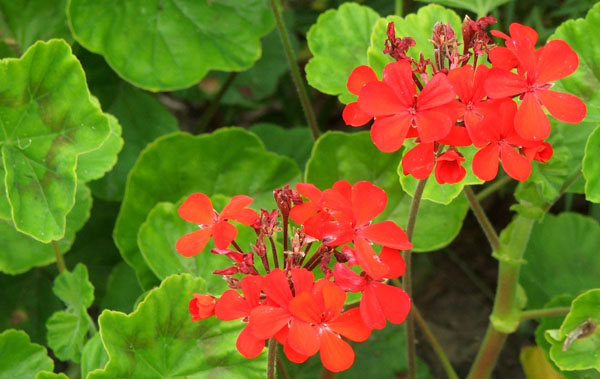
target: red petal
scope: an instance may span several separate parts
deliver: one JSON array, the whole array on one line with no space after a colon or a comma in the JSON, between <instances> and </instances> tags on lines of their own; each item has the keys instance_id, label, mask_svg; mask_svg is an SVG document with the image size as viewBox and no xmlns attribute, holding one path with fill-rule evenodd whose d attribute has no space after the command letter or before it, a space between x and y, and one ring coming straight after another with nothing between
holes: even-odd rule
<instances>
[{"instance_id":1,"label":"red petal","mask_svg":"<svg viewBox=\"0 0 600 379\"><path fill-rule=\"evenodd\" d=\"M472 165L473 172L480 180L489 181L495 178L497 174L498 168L499 148L497 143L492 143L476 153L473 158Z\"/></svg>"},{"instance_id":2,"label":"red petal","mask_svg":"<svg viewBox=\"0 0 600 379\"><path fill-rule=\"evenodd\" d=\"M418 112L442 106L450 102L456 98L456 94L452 85L447 76L442 73L440 73L433 76L433 77L425 86L417 98L417 110Z\"/></svg>"},{"instance_id":3,"label":"red petal","mask_svg":"<svg viewBox=\"0 0 600 379\"><path fill-rule=\"evenodd\" d=\"M249 316L251 309L245 299L234 290L230 289L223 293L223 294L218 300L215 307L215 314L218 319L225 321L229 321Z\"/></svg>"},{"instance_id":4,"label":"red petal","mask_svg":"<svg viewBox=\"0 0 600 379\"><path fill-rule=\"evenodd\" d=\"M235 238L237 234L237 230L235 226L225 221L220 221L214 224L212 233L214 242L216 247L220 249L226 249L231 243Z\"/></svg>"},{"instance_id":5,"label":"red petal","mask_svg":"<svg viewBox=\"0 0 600 379\"><path fill-rule=\"evenodd\" d=\"M535 141L541 141L548 137L550 133L550 125L547 117L544 113L541 106L533 93L526 93L515 115L514 124L516 132L524 139Z\"/></svg>"},{"instance_id":6,"label":"red petal","mask_svg":"<svg viewBox=\"0 0 600 379\"><path fill-rule=\"evenodd\" d=\"M423 179L429 176L433 170L434 162L434 158L433 143L420 143L404 155L401 161L404 175L409 174L418 179Z\"/></svg>"},{"instance_id":7,"label":"red petal","mask_svg":"<svg viewBox=\"0 0 600 379\"><path fill-rule=\"evenodd\" d=\"M422 143L433 142L442 139L450 133L453 123L448 111L441 108L436 108L423 111L418 111L416 115L416 125Z\"/></svg>"},{"instance_id":8,"label":"red petal","mask_svg":"<svg viewBox=\"0 0 600 379\"><path fill-rule=\"evenodd\" d=\"M219 216L220 220L231 219L237 221L245 225L251 225L255 222L258 217L257 212L251 209L243 209L254 201L251 197L244 195L238 195L233 197L232 197L231 201L227 204Z\"/></svg>"},{"instance_id":9,"label":"red petal","mask_svg":"<svg viewBox=\"0 0 600 379\"><path fill-rule=\"evenodd\" d=\"M360 311L362 319L366 326L370 329L383 329L386 324L386 319L374 289L370 284L364 290L360 303Z\"/></svg>"},{"instance_id":10,"label":"red petal","mask_svg":"<svg viewBox=\"0 0 600 379\"><path fill-rule=\"evenodd\" d=\"M475 104L480 101L486 96L484 85L488 75L490 68L484 65L478 65L475 74L474 79L472 100Z\"/></svg>"},{"instance_id":11,"label":"red petal","mask_svg":"<svg viewBox=\"0 0 600 379\"><path fill-rule=\"evenodd\" d=\"M263 291L267 296L271 300L280 306L287 307L289 303L292 299L292 295L286 274L280 268L275 268L270 273L265 276L263 283Z\"/></svg>"},{"instance_id":12,"label":"red petal","mask_svg":"<svg viewBox=\"0 0 600 379\"><path fill-rule=\"evenodd\" d=\"M570 94L549 90L536 90L536 93L542 104L549 112L552 116L561 121L569 123L578 123L582 121L586 114L586 106L584 102L577 97Z\"/></svg>"},{"instance_id":13,"label":"red petal","mask_svg":"<svg viewBox=\"0 0 600 379\"><path fill-rule=\"evenodd\" d=\"M379 254L379 258L390 268L384 277L387 278L397 278L401 276L405 273L405 263L403 259L402 255L398 250L384 247Z\"/></svg>"},{"instance_id":14,"label":"red petal","mask_svg":"<svg viewBox=\"0 0 600 379\"><path fill-rule=\"evenodd\" d=\"M310 357L308 356L300 353L294 350L289 344L290 343L286 343L285 345L284 343L284 352L286 356L291 362L300 364L304 362Z\"/></svg>"},{"instance_id":15,"label":"red petal","mask_svg":"<svg viewBox=\"0 0 600 379\"><path fill-rule=\"evenodd\" d=\"M333 372L339 372L347 369L351 367L354 361L354 352L351 346L337 335L327 331L323 331L321 338L321 342L320 355L323 366Z\"/></svg>"},{"instance_id":16,"label":"red petal","mask_svg":"<svg viewBox=\"0 0 600 379\"><path fill-rule=\"evenodd\" d=\"M511 177L517 180L521 181L525 181L529 176L531 172L531 164L527 158L520 154L512 147L505 144L501 145L500 155L503 168L506 173Z\"/></svg>"},{"instance_id":17,"label":"red petal","mask_svg":"<svg viewBox=\"0 0 600 379\"><path fill-rule=\"evenodd\" d=\"M405 232L397 225L392 221L387 220L379 223L370 225L360 229L359 234L368 240L383 246L400 250L407 250L412 248L412 244L409 240Z\"/></svg>"},{"instance_id":18,"label":"red petal","mask_svg":"<svg viewBox=\"0 0 600 379\"><path fill-rule=\"evenodd\" d=\"M289 309L292 315L297 318L308 323L319 324L321 323L321 316L322 310L317 303L314 298L312 294L305 292L299 294L291 300L289 305Z\"/></svg>"},{"instance_id":19,"label":"red petal","mask_svg":"<svg viewBox=\"0 0 600 379\"><path fill-rule=\"evenodd\" d=\"M405 112L408 106L399 99L392 88L386 84L381 82L370 82L362 90L358 99L358 103L361 110L365 113L371 114L374 116L381 116L392 115Z\"/></svg>"},{"instance_id":20,"label":"red petal","mask_svg":"<svg viewBox=\"0 0 600 379\"><path fill-rule=\"evenodd\" d=\"M349 242L353 240L355 236L355 231L354 227L350 224L341 224L334 222L329 222L321 224L318 234L322 237L321 238L327 246L337 246L342 245Z\"/></svg>"},{"instance_id":21,"label":"red petal","mask_svg":"<svg viewBox=\"0 0 600 379\"><path fill-rule=\"evenodd\" d=\"M389 117L379 117L375 119L370 132L372 140L376 147L383 152L394 152L401 148L406 138L407 133L412 123L412 117L407 112Z\"/></svg>"},{"instance_id":22,"label":"red petal","mask_svg":"<svg viewBox=\"0 0 600 379\"><path fill-rule=\"evenodd\" d=\"M543 48L538 63L538 76L535 82L542 84L552 82L563 78L575 72L579 64L579 60L577 55L573 49L569 46L567 42L560 40L550 40Z\"/></svg>"},{"instance_id":23,"label":"red petal","mask_svg":"<svg viewBox=\"0 0 600 379\"><path fill-rule=\"evenodd\" d=\"M355 68L352 72L348 78L347 83L347 87L350 92L355 95L359 95L360 91L367 83L378 80L377 76L370 66L362 65Z\"/></svg>"},{"instance_id":24,"label":"red petal","mask_svg":"<svg viewBox=\"0 0 600 379\"><path fill-rule=\"evenodd\" d=\"M311 356L318 352L321 344L320 336L316 327L297 319L292 319L288 336L286 343L290 345L291 348L301 354Z\"/></svg>"},{"instance_id":25,"label":"red petal","mask_svg":"<svg viewBox=\"0 0 600 379\"><path fill-rule=\"evenodd\" d=\"M317 202L319 201L321 197L322 191L318 189L315 185L308 183L297 183L296 188L299 193L303 196L309 200L313 202Z\"/></svg>"},{"instance_id":26,"label":"red petal","mask_svg":"<svg viewBox=\"0 0 600 379\"><path fill-rule=\"evenodd\" d=\"M460 164L464 161L464 157L453 150L449 150L437 158L435 172L435 177L439 184L447 183L451 184L460 182L466 174L466 169Z\"/></svg>"},{"instance_id":27,"label":"red petal","mask_svg":"<svg viewBox=\"0 0 600 379\"><path fill-rule=\"evenodd\" d=\"M312 289L314 281L314 274L306 269L302 268L292 268L291 271L292 280L294 285L294 291L296 296L303 292L310 292Z\"/></svg>"},{"instance_id":28,"label":"red petal","mask_svg":"<svg viewBox=\"0 0 600 379\"><path fill-rule=\"evenodd\" d=\"M176 243L176 249L178 253L186 257L190 257L194 256L198 254L203 250L211 235L213 227L207 227L180 237Z\"/></svg>"},{"instance_id":29,"label":"red petal","mask_svg":"<svg viewBox=\"0 0 600 379\"><path fill-rule=\"evenodd\" d=\"M348 125L356 127L361 126L365 124L371 120L373 116L362 111L358 105L358 102L353 102L346 105L343 111L342 115L344 122Z\"/></svg>"},{"instance_id":30,"label":"red petal","mask_svg":"<svg viewBox=\"0 0 600 379\"><path fill-rule=\"evenodd\" d=\"M369 276L376 279L380 279L389 271L389 267L380 260L369 243L361 237L357 236L354 242L355 246L355 252L358 263Z\"/></svg>"},{"instance_id":31,"label":"red petal","mask_svg":"<svg viewBox=\"0 0 600 379\"><path fill-rule=\"evenodd\" d=\"M472 100L473 94L473 85L474 71L472 65L467 65L450 70L448 74L448 78L450 81L457 95L463 103L467 103Z\"/></svg>"},{"instance_id":32,"label":"red petal","mask_svg":"<svg viewBox=\"0 0 600 379\"><path fill-rule=\"evenodd\" d=\"M324 309L323 310L326 315L326 320L333 318L339 315L344 305L346 298L346 293L339 287L335 284L329 281L324 281L322 287L322 292Z\"/></svg>"},{"instance_id":33,"label":"red petal","mask_svg":"<svg viewBox=\"0 0 600 379\"><path fill-rule=\"evenodd\" d=\"M314 202L305 202L294 206L290 211L289 217L298 225L302 225L320 209Z\"/></svg>"},{"instance_id":34,"label":"red petal","mask_svg":"<svg viewBox=\"0 0 600 379\"><path fill-rule=\"evenodd\" d=\"M262 339L267 339L272 337L282 329L287 326L291 318L292 317L288 311L282 308L262 305L256 307L251 311L249 321L249 326L255 337Z\"/></svg>"},{"instance_id":35,"label":"red petal","mask_svg":"<svg viewBox=\"0 0 600 379\"><path fill-rule=\"evenodd\" d=\"M252 198L246 195L237 195L232 197L229 203L225 206L220 215L228 218L228 214L244 208L253 202Z\"/></svg>"},{"instance_id":36,"label":"red petal","mask_svg":"<svg viewBox=\"0 0 600 379\"><path fill-rule=\"evenodd\" d=\"M507 48L498 46L491 49L488 54L493 66L502 69L506 70L510 70L516 67L520 63L514 54L514 53Z\"/></svg>"},{"instance_id":37,"label":"red petal","mask_svg":"<svg viewBox=\"0 0 600 379\"><path fill-rule=\"evenodd\" d=\"M241 289L247 302L250 307L258 306L260 302L260 296L263 282L264 278L258 275L248 275L243 277L241 281Z\"/></svg>"},{"instance_id":38,"label":"red petal","mask_svg":"<svg viewBox=\"0 0 600 379\"><path fill-rule=\"evenodd\" d=\"M370 222L385 209L387 202L387 196L384 190L367 181L360 181L355 183L352 190L352 206L356 225L363 225Z\"/></svg>"},{"instance_id":39,"label":"red petal","mask_svg":"<svg viewBox=\"0 0 600 379\"><path fill-rule=\"evenodd\" d=\"M197 321L205 319L213 315L215 307L215 299L213 296L195 293L190 301L188 305L189 311L192 316L192 321Z\"/></svg>"},{"instance_id":40,"label":"red petal","mask_svg":"<svg viewBox=\"0 0 600 379\"><path fill-rule=\"evenodd\" d=\"M530 44L534 46L537 42L538 37L538 33L532 28L528 26L517 23L512 23L509 27L510 34L513 39L526 38Z\"/></svg>"},{"instance_id":41,"label":"red petal","mask_svg":"<svg viewBox=\"0 0 600 379\"><path fill-rule=\"evenodd\" d=\"M405 105L406 109L414 104L414 95L417 95L416 86L412 78L412 69L410 64L406 61L398 61L387 64L385 67L383 74L383 82L393 89L397 97Z\"/></svg>"},{"instance_id":42,"label":"red petal","mask_svg":"<svg viewBox=\"0 0 600 379\"><path fill-rule=\"evenodd\" d=\"M367 340L371 333L371 330L364 323L361 316L359 308L353 308L340 315L334 320L327 323L328 327L335 332L355 342L361 342Z\"/></svg>"},{"instance_id":43,"label":"red petal","mask_svg":"<svg viewBox=\"0 0 600 379\"><path fill-rule=\"evenodd\" d=\"M344 290L350 292L359 292L365 287L366 281L364 277L357 274L344 264L340 263L336 263L334 266L333 276L337 285Z\"/></svg>"},{"instance_id":44,"label":"red petal","mask_svg":"<svg viewBox=\"0 0 600 379\"><path fill-rule=\"evenodd\" d=\"M215 215L212 204L209 197L202 193L195 193L190 195L178 209L178 213L181 218L187 221L202 225L208 225L213 223Z\"/></svg>"},{"instance_id":45,"label":"red petal","mask_svg":"<svg viewBox=\"0 0 600 379\"><path fill-rule=\"evenodd\" d=\"M527 91L528 86L526 80L520 76L506 70L495 67L492 67L489 71L484 84L485 91L489 97L495 99L499 98L510 97Z\"/></svg>"},{"instance_id":46,"label":"red petal","mask_svg":"<svg viewBox=\"0 0 600 379\"><path fill-rule=\"evenodd\" d=\"M467 130L465 127L456 126L452 126L450 133L446 137L439 140L439 143L454 146L468 146L472 144L471 139ZM466 122L466 115L465 120Z\"/></svg>"},{"instance_id":47,"label":"red petal","mask_svg":"<svg viewBox=\"0 0 600 379\"><path fill-rule=\"evenodd\" d=\"M255 337L250 330L249 326L246 326L242 331L238 337L236 343L236 347L238 350L245 358L250 359L257 357L264 350L265 344L265 339L260 339Z\"/></svg>"},{"instance_id":48,"label":"red petal","mask_svg":"<svg viewBox=\"0 0 600 379\"><path fill-rule=\"evenodd\" d=\"M407 293L400 288L378 282L371 282L370 287L371 285L381 306L384 314L388 321L395 324L398 324L403 322L410 311L411 305L411 301Z\"/></svg>"}]
</instances>

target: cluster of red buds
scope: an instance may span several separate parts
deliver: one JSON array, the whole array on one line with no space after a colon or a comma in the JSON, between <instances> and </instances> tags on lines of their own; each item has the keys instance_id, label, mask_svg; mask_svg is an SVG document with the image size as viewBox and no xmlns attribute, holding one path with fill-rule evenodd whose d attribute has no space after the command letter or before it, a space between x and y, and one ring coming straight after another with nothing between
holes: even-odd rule
<instances>
[{"instance_id":1,"label":"cluster of red buds","mask_svg":"<svg viewBox=\"0 0 600 379\"><path fill-rule=\"evenodd\" d=\"M233 265L213 272L224 277L230 288L219 297L205 294L195 294L188 307L195 322L213 316L225 321L241 319L246 325L237 339L237 350L247 358L254 358L262 352L268 339L273 338L283 346L283 351L290 361L300 363L319 352L323 366L334 373L348 369L354 362L354 350L342 337L355 342L365 341L374 329L383 329L387 322L402 323L410 310L411 300L401 288L386 284L386 280L403 276L405 265L400 251L412 248L405 232L391 220L373 223L373 219L384 211L387 201L386 192L368 181L361 181L352 185L345 181L338 181L331 188L321 191L312 184L298 183L295 190L287 187L273 191L278 210L257 212L246 207L253 201L249 196L234 196L220 213L214 210L209 197L201 193L192 194L179 208L179 215L187 221L198 224L199 230L181 237L176 244L177 251L187 257L200 254L211 237L216 247L211 252L229 257ZM236 243L237 229L230 221L253 227L256 233L256 242L244 249ZM345 309L347 292L361 293L359 306ZM283 252L277 252L277 239L282 236ZM382 247L378 254L374 249L374 243Z\"/></svg>"},{"instance_id":2,"label":"cluster of red buds","mask_svg":"<svg viewBox=\"0 0 600 379\"><path fill-rule=\"evenodd\" d=\"M532 160L544 163L552 157L553 147L545 140L550 134L550 123L542 107L558 120L569 123L580 123L586 115L586 106L580 99L572 95L551 90L554 82L573 73L579 65L578 56L567 43L561 40L551 40L545 46L535 49L538 33L530 27L514 23L509 27L510 35L492 30L490 34L504 40L505 46L494 46L486 30L487 26L497 21L492 17L483 17L475 22L467 17L462 25L463 51L460 52L455 32L449 24L437 23L433 31L434 62L425 58L421 52L419 61L409 57L407 51L416 44L411 37L396 38L393 22L388 25L388 37L384 52L397 60L385 66L381 81L369 66L358 66L351 74L347 83L348 90L359 98L346 106L342 115L347 125L361 126L374 119L371 129L372 142L383 152L394 152L401 148L407 138L414 138L415 146L404 154L402 161L403 173L419 179L426 179L435 168L435 178L440 183L458 183L464 178L466 171L462 164L466 160L456 147L473 145L478 150L473 157L472 168L475 175L486 182L497 176L499 160L508 176L523 182L530 176ZM492 67L479 63L486 54Z\"/></svg>"}]
</instances>

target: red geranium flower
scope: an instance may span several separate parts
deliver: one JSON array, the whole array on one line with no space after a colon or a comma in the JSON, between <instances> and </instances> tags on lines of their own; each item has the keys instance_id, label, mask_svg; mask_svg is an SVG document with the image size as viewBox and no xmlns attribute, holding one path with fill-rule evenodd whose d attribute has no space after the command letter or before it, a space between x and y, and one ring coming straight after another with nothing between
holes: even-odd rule
<instances>
[{"instance_id":1,"label":"red geranium flower","mask_svg":"<svg viewBox=\"0 0 600 379\"><path fill-rule=\"evenodd\" d=\"M453 149L451 149L436 158L435 176L438 183L441 184L447 183L451 184L460 182L466 176L466 171L462 164L466 159L460 153Z\"/></svg>"},{"instance_id":2,"label":"red geranium flower","mask_svg":"<svg viewBox=\"0 0 600 379\"><path fill-rule=\"evenodd\" d=\"M378 79L374 71L369 66L361 65L354 69L348 78L347 85L348 90L353 94L358 96L361 90L367 83L378 80ZM342 116L346 124L355 127L364 125L373 118L373 115L363 112L359 107L357 102L353 102L346 105L343 112Z\"/></svg>"},{"instance_id":3,"label":"red geranium flower","mask_svg":"<svg viewBox=\"0 0 600 379\"><path fill-rule=\"evenodd\" d=\"M217 249L226 249L235 238L237 234L237 230L235 226L227 222L229 220L234 220L245 225L252 225L258 217L257 212L251 209L244 208L254 201L251 197L244 195L234 196L228 204L224 207L223 211L219 214L214 210L209 197L202 193L194 193L188 197L184 203L179 207L178 212L181 218L185 220L199 225L200 230L182 236L176 243L176 249L182 256L191 257L201 252L212 235Z\"/></svg>"},{"instance_id":4,"label":"red geranium flower","mask_svg":"<svg viewBox=\"0 0 600 379\"><path fill-rule=\"evenodd\" d=\"M188 304L190 314L192 315L192 321L197 321L205 319L212 316L214 314L215 304L216 300L214 296L195 293L194 292L193 297Z\"/></svg>"}]
</instances>

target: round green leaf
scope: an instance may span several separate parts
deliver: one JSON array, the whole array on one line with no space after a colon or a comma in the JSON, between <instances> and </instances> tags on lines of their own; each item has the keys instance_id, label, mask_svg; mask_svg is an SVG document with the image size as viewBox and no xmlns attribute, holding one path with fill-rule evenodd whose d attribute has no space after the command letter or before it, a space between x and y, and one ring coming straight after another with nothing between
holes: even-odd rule
<instances>
[{"instance_id":1,"label":"round green leaf","mask_svg":"<svg viewBox=\"0 0 600 379\"><path fill-rule=\"evenodd\" d=\"M161 1L131 0L126 2L116 1L70 0L68 7L69 21L76 40L83 46L91 51L101 54L120 76L139 87L154 91L179 89L188 87L198 82L209 70L242 71L249 68L261 55L260 39L274 27L273 16L262 0L237 0L231 1L217 0L179 0Z\"/></svg>"},{"instance_id":2,"label":"round green leaf","mask_svg":"<svg viewBox=\"0 0 600 379\"><path fill-rule=\"evenodd\" d=\"M598 246L600 246L600 225L591 218L573 213L563 213L557 216L547 214L543 221L534 225L527 248L524 254L524 258L528 263L522 266L520 282L527 294L528 300L528 305L531 309L540 308L554 296L562 294L569 294L573 295L583 290L593 288L598 285L598 272L600 272L600 260L598 260Z\"/></svg>"},{"instance_id":3,"label":"round green leaf","mask_svg":"<svg viewBox=\"0 0 600 379\"><path fill-rule=\"evenodd\" d=\"M46 327L48 331L47 336L48 345L59 359L63 361L71 360L74 362L79 363L90 323L87 314L82 314L81 311L73 313L63 311L59 311L54 313L46 323Z\"/></svg>"},{"instance_id":4,"label":"round green leaf","mask_svg":"<svg viewBox=\"0 0 600 379\"><path fill-rule=\"evenodd\" d=\"M3 182L11 209L11 215L16 229L42 242L62 239L65 234L66 216L74 205L77 180L75 170L78 155L99 148L109 134L108 120L90 98L81 66L64 41L54 40L48 43L37 42L19 59L5 59L0 64L0 118L2 131L0 141L4 171Z\"/></svg>"},{"instance_id":5,"label":"round green leaf","mask_svg":"<svg viewBox=\"0 0 600 379\"><path fill-rule=\"evenodd\" d=\"M316 23L308 30L307 39L309 48L313 55L305 68L308 84L322 92L333 95L339 95L340 102L347 103L355 100L356 96L351 94L346 87L348 77L354 68L360 65L368 64L366 52L368 47L372 29L379 17L377 13L368 7L352 3L345 3L336 10L328 10L319 16Z\"/></svg>"},{"instance_id":6,"label":"round green leaf","mask_svg":"<svg viewBox=\"0 0 600 379\"><path fill-rule=\"evenodd\" d=\"M558 332L551 330L546 331L546 339L553 344L550 350L550 356L556 365L563 370L571 370L594 369L600 372L600 328L597 327L600 322L600 289L593 289L578 296L573 302L571 306L571 310L564 320ZM566 339L572 337L572 343L565 344ZM575 336L576 329L580 331Z\"/></svg>"},{"instance_id":7,"label":"round green leaf","mask_svg":"<svg viewBox=\"0 0 600 379\"><path fill-rule=\"evenodd\" d=\"M192 257L184 257L176 251L175 246L178 239L185 234L198 230L198 226L182 219L176 211L187 196L175 204L167 202L161 202L156 205L149 214L145 222L141 225L138 235L138 245L145 261L159 279L163 279L173 274L189 273L197 277L202 277L206 282L208 292L217 295L225 291L228 287L222 276L212 274L217 269L233 266L233 262L225 256L212 254L210 252L215 246L212 240L208 242L202 253ZM253 228L243 225L237 225L238 233L236 240L240 247L246 251L250 251L250 244L256 242L256 234ZM219 195L212 195L211 200L214 208L220 210L229 202L229 198Z\"/></svg>"},{"instance_id":8,"label":"round green leaf","mask_svg":"<svg viewBox=\"0 0 600 379\"><path fill-rule=\"evenodd\" d=\"M458 147L459 152L463 154L465 160L462 165L466 170L466 176L461 182L453 184L440 184L436 181L434 173L431 174L425 186L422 198L438 203L445 204L449 204L457 197L461 194L465 185L480 184L484 182L478 178L473 174L471 166L473 157L478 150L472 146L467 147ZM397 170L404 191L413 196L419 181L410 175L404 175L402 165L403 164L399 163ZM406 151L415 144L409 144L409 146L404 146Z\"/></svg>"},{"instance_id":9,"label":"round green leaf","mask_svg":"<svg viewBox=\"0 0 600 379\"><path fill-rule=\"evenodd\" d=\"M114 231L114 238L124 259L135 269L142 286L147 288L153 284L156 278L144 260L137 246L138 230L154 206L161 201L176 202L183 197L195 192L203 192L209 196L219 193L229 196L245 194L255 198L254 208L272 208L272 190L297 179L300 171L291 159L266 152L262 143L255 135L238 128L226 128L209 135L193 136L182 132L163 137L152 143L143 151L129 176L124 199Z\"/></svg>"},{"instance_id":10,"label":"round green leaf","mask_svg":"<svg viewBox=\"0 0 600 379\"><path fill-rule=\"evenodd\" d=\"M433 46L431 42L433 28L436 22L450 23L457 36L459 45L462 41L462 22L458 15L453 11L435 4L431 4L420 8L416 14L408 14L404 18L396 16L390 16L386 18L380 18L374 26L370 41L370 45L368 49L368 61L370 66L379 74L383 72L383 68L389 63L395 60L391 57L383 53L384 48L387 37L387 27L390 22L394 22L395 26L396 36L401 38L406 37L411 37L416 41L416 46L412 47L408 50L407 55L418 60L421 51L426 59L434 60Z\"/></svg>"},{"instance_id":11,"label":"round green leaf","mask_svg":"<svg viewBox=\"0 0 600 379\"><path fill-rule=\"evenodd\" d=\"M283 128L274 124L266 123L259 123L250 127L248 130L257 135L263 142L268 150L281 155L287 156L295 160L299 167L303 170L310 156L314 141L311 131L307 127L301 128L290 128L292 129Z\"/></svg>"},{"instance_id":12,"label":"round green leaf","mask_svg":"<svg viewBox=\"0 0 600 379\"><path fill-rule=\"evenodd\" d=\"M121 136L122 128L118 121L114 116L107 114L109 120L110 132L109 138L104 142L100 148L90 152L79 155L77 167L77 176L80 181L85 182L101 178L117 164L117 156L121 150L124 142Z\"/></svg>"},{"instance_id":13,"label":"round green leaf","mask_svg":"<svg viewBox=\"0 0 600 379\"><path fill-rule=\"evenodd\" d=\"M585 188L586 198L588 200L596 203L600 202L600 126L594 130L590 136L585 147L585 155L583 161L583 174L586 180Z\"/></svg>"},{"instance_id":14,"label":"round green leaf","mask_svg":"<svg viewBox=\"0 0 600 379\"><path fill-rule=\"evenodd\" d=\"M94 298L94 288L91 282L89 281L87 267L83 264L79 263L72 272L66 271L59 274L55 280L53 291L70 309L80 310L81 309L85 310L92 305Z\"/></svg>"},{"instance_id":15,"label":"round green leaf","mask_svg":"<svg viewBox=\"0 0 600 379\"><path fill-rule=\"evenodd\" d=\"M0 377L9 378L33 378L38 371L47 370L52 371L54 366L52 359L48 357L45 347L30 342L29 336L25 332L13 329L9 329L0 334Z\"/></svg>"},{"instance_id":16,"label":"round green leaf","mask_svg":"<svg viewBox=\"0 0 600 379\"><path fill-rule=\"evenodd\" d=\"M24 272L34 267L43 266L56 261L53 245L42 243L25 234L17 231L11 222L0 220L0 271L10 274L16 274ZM92 199L91 192L85 184L79 183L76 192L76 203L67 216L66 223L66 232L64 238L58 241L59 250L63 253L69 251L75 239L75 235L78 230L82 228L90 216L90 210L92 206Z\"/></svg>"},{"instance_id":17,"label":"round green leaf","mask_svg":"<svg viewBox=\"0 0 600 379\"><path fill-rule=\"evenodd\" d=\"M322 189L329 187L338 180L346 180L352 183L362 180L367 180L384 189L388 196L388 203L385 211L380 215L379 219L390 219L402 227L406 225L412 198L404 192L399 184L396 170L401 158L401 152L387 154L379 151L372 143L368 132L362 132L349 134L338 132L329 132L322 135L315 144L311 157L307 164L305 181L313 184ZM413 239L414 250L420 252L436 250L450 243L459 232L468 207L465 197L460 195L448 205L444 205L425 200L421 202Z\"/></svg>"},{"instance_id":18,"label":"round green leaf","mask_svg":"<svg viewBox=\"0 0 600 379\"><path fill-rule=\"evenodd\" d=\"M88 340L83 349L81 357L81 378L87 378L87 374L92 371L98 369L102 369L108 361L108 356L102 342L100 334L98 333Z\"/></svg>"},{"instance_id":19,"label":"round green leaf","mask_svg":"<svg viewBox=\"0 0 600 379\"><path fill-rule=\"evenodd\" d=\"M193 293L203 293L207 290L203 279L195 278L188 274L170 276L164 280L159 288L152 290L134 312L128 315L118 312L106 310L99 317L100 333L104 344L108 352L109 360L104 369L94 371L87 377L91 379L106 378L158 378L173 377L206 378L216 377L231 378L263 378L266 365L266 353L253 360L246 359L237 352L235 346L237 337L243 326L240 322L222 322L213 317L199 322L192 322L188 309L188 303Z\"/></svg>"}]
</instances>

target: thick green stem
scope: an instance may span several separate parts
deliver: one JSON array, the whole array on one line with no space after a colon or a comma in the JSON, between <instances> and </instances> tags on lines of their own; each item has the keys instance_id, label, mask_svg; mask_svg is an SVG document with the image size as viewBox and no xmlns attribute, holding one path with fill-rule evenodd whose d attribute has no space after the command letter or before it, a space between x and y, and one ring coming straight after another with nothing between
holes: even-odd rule
<instances>
[{"instance_id":1,"label":"thick green stem","mask_svg":"<svg viewBox=\"0 0 600 379\"><path fill-rule=\"evenodd\" d=\"M297 90L303 110L314 139L316 140L319 135L318 124L312 107L309 100L308 94L297 63L297 59L291 45L289 37L281 14L275 0L270 0L270 4L282 42L294 84Z\"/></svg>"},{"instance_id":2,"label":"thick green stem","mask_svg":"<svg viewBox=\"0 0 600 379\"><path fill-rule=\"evenodd\" d=\"M403 15L403 0L395 0L395 15L402 17Z\"/></svg>"},{"instance_id":3,"label":"thick green stem","mask_svg":"<svg viewBox=\"0 0 600 379\"><path fill-rule=\"evenodd\" d=\"M237 72L232 72L228 77L224 84L221 87L219 91L216 95L212 100L208 108L204 112L200 121L198 125L197 132L202 132L206 130L210 122L214 116L218 109L222 98L228 90L234 81L238 74Z\"/></svg>"},{"instance_id":4,"label":"thick green stem","mask_svg":"<svg viewBox=\"0 0 600 379\"><path fill-rule=\"evenodd\" d=\"M66 267L62 254L60 251L58 244L56 241L52 241L52 243L56 259L58 270L61 273L67 270Z\"/></svg>"},{"instance_id":5,"label":"thick green stem","mask_svg":"<svg viewBox=\"0 0 600 379\"><path fill-rule=\"evenodd\" d=\"M500 247L500 242L498 236L489 220L486 215L471 187L469 186L465 186L464 191L470 206L473 212L484 232L491 246L493 251L498 251Z\"/></svg>"},{"instance_id":6,"label":"thick green stem","mask_svg":"<svg viewBox=\"0 0 600 379\"><path fill-rule=\"evenodd\" d=\"M569 313L571 307L557 307L553 308L539 309L525 311L521 312L520 321L524 321L532 319L536 319L550 316L554 316L565 315Z\"/></svg>"},{"instance_id":7,"label":"thick green stem","mask_svg":"<svg viewBox=\"0 0 600 379\"><path fill-rule=\"evenodd\" d=\"M270 338L268 341L268 350L267 373L267 379L275 379L275 367L277 359L277 342L274 338Z\"/></svg>"},{"instance_id":8,"label":"thick green stem","mask_svg":"<svg viewBox=\"0 0 600 379\"><path fill-rule=\"evenodd\" d=\"M467 379L489 378L498 358L507 336L516 329L520 320L521 313L518 306L517 295L518 281L523 254L528 243L534 220L518 214L510 227L508 243L500 245L498 249L494 249L494 255L499 261L499 267L498 282L494 305L487 331L484 339L469 373Z\"/></svg>"},{"instance_id":9,"label":"thick green stem","mask_svg":"<svg viewBox=\"0 0 600 379\"><path fill-rule=\"evenodd\" d=\"M412 240L416 223L420 203L427 180L427 178L418 182L411 204L407 223L406 232L409 240ZM415 342L414 321L412 312L406 317L407 343L407 349L409 365L409 378L412 379L416 378L416 359ZM408 250L403 253L406 269L402 282L402 288L412 299L412 283L411 260L411 256L412 250Z\"/></svg>"},{"instance_id":10,"label":"thick green stem","mask_svg":"<svg viewBox=\"0 0 600 379\"><path fill-rule=\"evenodd\" d=\"M452 366L448 358L444 352L443 349L426 323L424 319L420 313L417 307L413 303L412 308L412 312L418 324L434 351L441 363L449 379L459 379L459 377Z\"/></svg>"}]
</instances>

